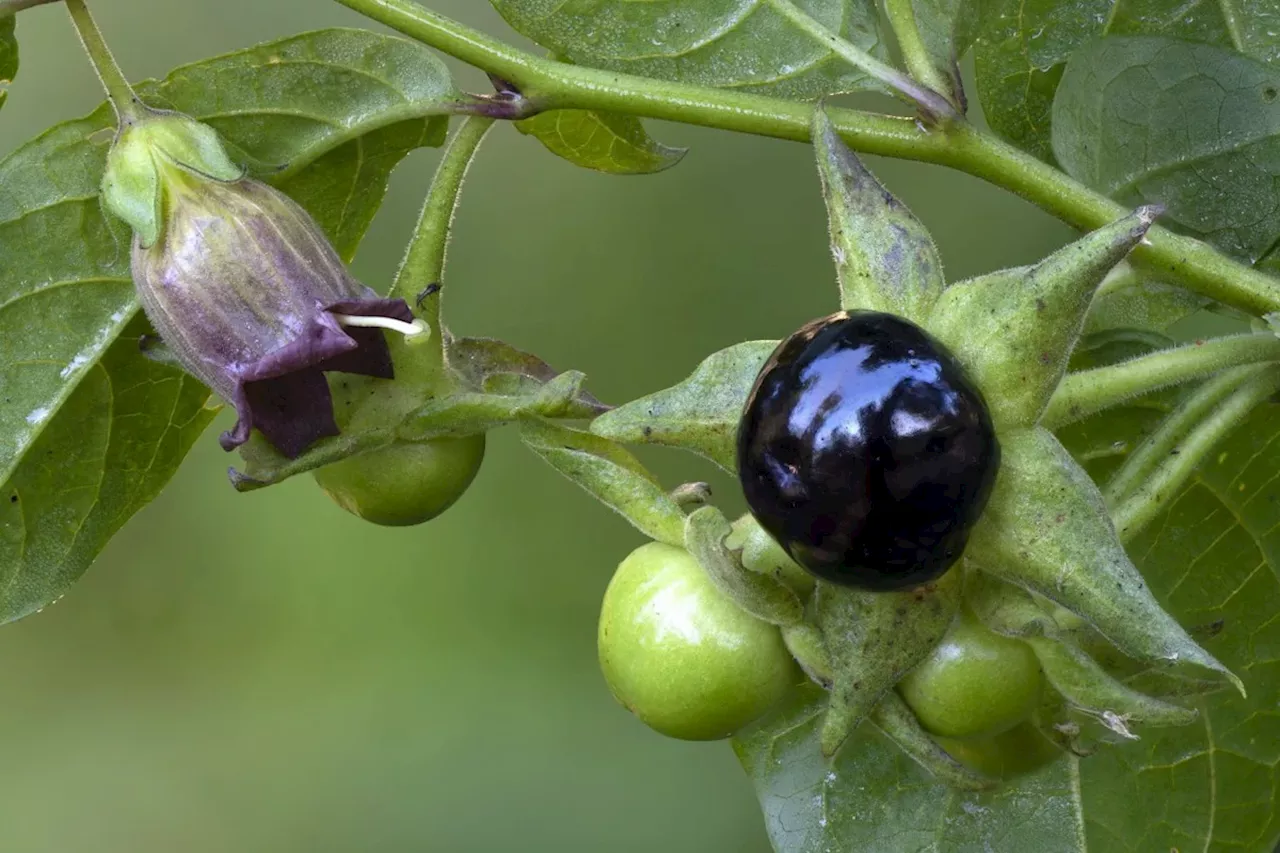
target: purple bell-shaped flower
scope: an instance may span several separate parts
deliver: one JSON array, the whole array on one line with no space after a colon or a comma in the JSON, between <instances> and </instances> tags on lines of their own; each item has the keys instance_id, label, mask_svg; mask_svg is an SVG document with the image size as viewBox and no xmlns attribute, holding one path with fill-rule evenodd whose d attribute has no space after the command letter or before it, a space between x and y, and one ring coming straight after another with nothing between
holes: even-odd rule
<instances>
[{"instance_id":1,"label":"purple bell-shaped flower","mask_svg":"<svg viewBox=\"0 0 1280 853\"><path fill-rule=\"evenodd\" d=\"M284 455L294 458L319 439L338 434L325 371L339 371L391 379L394 371L382 328L412 335L427 333L403 299L383 299L353 278L313 219L295 202L266 184L244 177L225 155L212 130L184 116L161 114L124 130L113 149L104 184L104 200L135 228L131 272L145 312L179 363L235 407L239 421L220 440L227 451L244 443L255 428Z\"/></svg>"}]
</instances>

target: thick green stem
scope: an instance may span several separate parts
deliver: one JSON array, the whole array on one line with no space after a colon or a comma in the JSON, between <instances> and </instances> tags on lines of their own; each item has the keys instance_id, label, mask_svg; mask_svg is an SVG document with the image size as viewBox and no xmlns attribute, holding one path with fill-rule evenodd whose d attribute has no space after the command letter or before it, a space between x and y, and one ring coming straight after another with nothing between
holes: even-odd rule
<instances>
[{"instance_id":1,"label":"thick green stem","mask_svg":"<svg viewBox=\"0 0 1280 853\"><path fill-rule=\"evenodd\" d=\"M938 93L918 83L895 68L879 60L836 34L788 0L768 0L770 6L807 35L825 46L855 67L887 86L892 91L933 119L953 119L957 117L955 109Z\"/></svg>"},{"instance_id":2,"label":"thick green stem","mask_svg":"<svg viewBox=\"0 0 1280 853\"><path fill-rule=\"evenodd\" d=\"M141 116L143 108L127 79L116 62L84 0L65 0L65 4L86 52L102 83L122 125L131 123Z\"/></svg>"},{"instance_id":3,"label":"thick green stem","mask_svg":"<svg viewBox=\"0 0 1280 853\"><path fill-rule=\"evenodd\" d=\"M1280 371L1274 363L1240 370L1253 371L1224 399L1218 393L1219 387L1208 386L1169 418L1148 441L1151 447L1139 462L1162 459L1144 480L1113 508L1112 517L1117 531L1123 542L1129 542L1179 494L1205 456L1224 438L1258 405L1280 389ZM1224 383L1236 380L1235 376L1223 377ZM1218 397L1210 403L1205 400L1211 395Z\"/></svg>"},{"instance_id":4,"label":"thick green stem","mask_svg":"<svg viewBox=\"0 0 1280 853\"><path fill-rule=\"evenodd\" d=\"M433 286L440 291L452 225L464 179L478 149L494 120L486 117L473 116L465 119L454 134L443 153L418 221L414 234L391 289L389 296L403 298L413 306L416 315L426 323L433 337L431 341L431 360L437 370L443 362L445 341L440 318L441 292L429 292Z\"/></svg>"},{"instance_id":5,"label":"thick green stem","mask_svg":"<svg viewBox=\"0 0 1280 853\"><path fill-rule=\"evenodd\" d=\"M1173 385L1200 379L1230 367L1265 361L1280 361L1280 338L1268 332L1218 338L1160 351L1124 362L1068 375L1057 388L1040 422L1050 429L1078 420L1142 394Z\"/></svg>"},{"instance_id":6,"label":"thick green stem","mask_svg":"<svg viewBox=\"0 0 1280 853\"><path fill-rule=\"evenodd\" d=\"M571 65L533 56L406 0L336 0L343 5L513 84L540 109L595 109L797 141L810 141L811 105L742 92L683 84ZM962 170L1016 193L1077 228L1090 231L1121 217L1130 211L1031 156L962 121L949 122L945 131L924 132L912 119L828 107L828 114L845 143L863 153L929 162ZM1159 273L1161 279L1256 315L1280 311L1280 281L1224 256L1203 242L1154 227L1132 255L1135 262Z\"/></svg>"},{"instance_id":7,"label":"thick green stem","mask_svg":"<svg viewBox=\"0 0 1280 853\"><path fill-rule=\"evenodd\" d=\"M909 72L919 83L942 95L952 95L949 99L955 108L960 108L959 80L943 73L935 64L924 44L916 18L912 0L884 0L885 10Z\"/></svg>"}]
</instances>

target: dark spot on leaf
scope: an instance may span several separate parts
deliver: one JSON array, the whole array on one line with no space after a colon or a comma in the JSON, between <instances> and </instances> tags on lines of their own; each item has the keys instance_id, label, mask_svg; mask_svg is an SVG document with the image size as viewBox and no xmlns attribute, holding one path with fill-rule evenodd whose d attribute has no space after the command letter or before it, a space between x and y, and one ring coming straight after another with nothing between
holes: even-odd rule
<instances>
[{"instance_id":1,"label":"dark spot on leaf","mask_svg":"<svg viewBox=\"0 0 1280 853\"><path fill-rule=\"evenodd\" d=\"M1274 102L1278 94L1279 94L1275 86L1266 86L1262 91L1263 100L1268 103Z\"/></svg>"},{"instance_id":2,"label":"dark spot on leaf","mask_svg":"<svg viewBox=\"0 0 1280 853\"><path fill-rule=\"evenodd\" d=\"M10 501L12 503L16 503L19 501L19 497L16 493L12 495L11 494Z\"/></svg>"},{"instance_id":3,"label":"dark spot on leaf","mask_svg":"<svg viewBox=\"0 0 1280 853\"><path fill-rule=\"evenodd\" d=\"M1047 306L1044 300L1038 297L1035 301L1035 307L1037 312L1042 312L1046 310Z\"/></svg>"},{"instance_id":4,"label":"dark spot on leaf","mask_svg":"<svg viewBox=\"0 0 1280 853\"><path fill-rule=\"evenodd\" d=\"M653 431L651 426L646 425L642 427L642 432L643 436L647 438L651 436Z\"/></svg>"}]
</instances>

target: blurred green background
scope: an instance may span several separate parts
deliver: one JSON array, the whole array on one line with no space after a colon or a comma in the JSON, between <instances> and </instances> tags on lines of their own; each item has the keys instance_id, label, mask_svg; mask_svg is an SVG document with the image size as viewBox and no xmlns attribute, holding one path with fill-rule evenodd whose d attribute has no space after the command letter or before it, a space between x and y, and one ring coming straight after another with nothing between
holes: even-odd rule
<instances>
[{"instance_id":1,"label":"blurred green background","mask_svg":"<svg viewBox=\"0 0 1280 853\"><path fill-rule=\"evenodd\" d=\"M230 461L208 434L160 500L135 518L63 602L0 633L0 851L19 853L426 851L768 851L752 789L726 744L683 744L652 734L613 702L596 667L594 633L599 600L614 566L642 537L522 449L510 434L495 433L478 482L456 507L432 524L409 530L379 530L341 512L305 477L250 496L234 493L223 474ZM559 367L584 369L599 397L618 403L678 381L707 353L742 339L777 338L834 307L835 289L817 180L808 146L659 124L661 139L693 149L680 167L655 177L621 179L573 169L506 127L494 133L471 173L450 257L447 320L460 333L502 337ZM161 77L172 66L310 28L364 25L359 16L320 0L103 0L94 9L128 74ZM966 176L919 164L872 160L871 166L932 228L952 279L1035 259L1069 237L1068 230L1028 205ZM88 112L101 98L62 9L57 5L24 12L18 24L24 65L0 119L0 149L6 152L52 123ZM425 150L404 165L354 267L364 281L385 288L400 256L439 152ZM712 478L727 508L740 506L731 483L691 456L643 454L669 483ZM510 33L482 0L431 0L432 7L493 32ZM482 78L460 68L462 82L481 91Z\"/></svg>"}]
</instances>

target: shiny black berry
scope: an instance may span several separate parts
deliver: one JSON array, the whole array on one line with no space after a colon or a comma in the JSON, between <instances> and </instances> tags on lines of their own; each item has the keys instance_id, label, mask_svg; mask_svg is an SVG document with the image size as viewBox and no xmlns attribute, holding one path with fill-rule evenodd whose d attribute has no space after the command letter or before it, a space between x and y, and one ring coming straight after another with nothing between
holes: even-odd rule
<instances>
[{"instance_id":1,"label":"shiny black berry","mask_svg":"<svg viewBox=\"0 0 1280 853\"><path fill-rule=\"evenodd\" d=\"M764 528L805 568L828 581L877 591L907 588L938 578L960 557L970 530L985 505L998 467L999 451L986 404L957 361L922 329L903 319L883 313L851 310L813 321L781 343L764 366L747 401L738 436L738 472L750 510Z\"/></svg>"}]
</instances>

